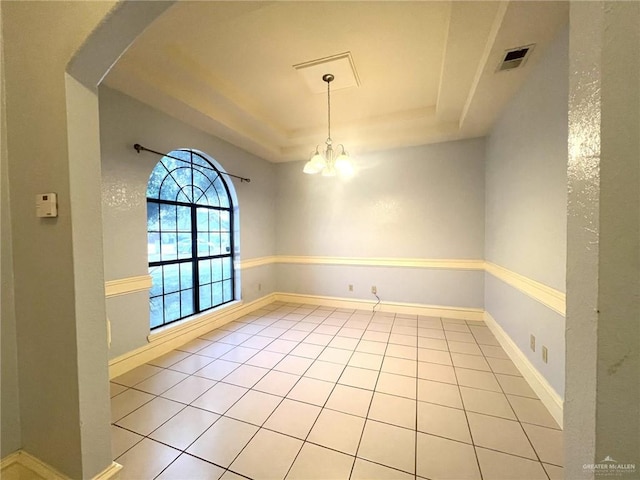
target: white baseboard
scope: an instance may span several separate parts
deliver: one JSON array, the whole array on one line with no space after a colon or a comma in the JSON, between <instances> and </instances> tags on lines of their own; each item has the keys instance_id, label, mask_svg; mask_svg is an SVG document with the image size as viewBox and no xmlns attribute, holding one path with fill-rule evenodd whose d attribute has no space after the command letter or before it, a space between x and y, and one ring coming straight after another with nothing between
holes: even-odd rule
<instances>
[{"instance_id":1,"label":"white baseboard","mask_svg":"<svg viewBox=\"0 0 640 480\"><path fill-rule=\"evenodd\" d=\"M235 320L275 301L274 295L270 294L249 303L241 303L209 313L201 315L184 323L168 327L163 331L149 335L149 343L132 351L115 358L109 361L109 378L114 378L177 348L202 335L212 330Z\"/></svg>"},{"instance_id":2,"label":"white baseboard","mask_svg":"<svg viewBox=\"0 0 640 480\"><path fill-rule=\"evenodd\" d=\"M555 390L534 366L503 329L489 313L485 311L484 316L485 323L492 332L504 350L514 363L518 369L561 428L563 427L563 400Z\"/></svg>"},{"instance_id":3,"label":"white baseboard","mask_svg":"<svg viewBox=\"0 0 640 480\"><path fill-rule=\"evenodd\" d=\"M475 308L467 308L416 304L397 302L389 302L383 301L375 307L376 311L391 312L406 314L410 314L476 321L482 321L484 309ZM375 301L324 296L286 293L275 293L275 299L279 301L295 303L305 303L314 305L367 310L372 310L376 303Z\"/></svg>"},{"instance_id":4,"label":"white baseboard","mask_svg":"<svg viewBox=\"0 0 640 480\"><path fill-rule=\"evenodd\" d=\"M70 480L70 478L55 469L49 465L23 450L19 450L0 460L0 478L13 478L20 479L27 478L35 480ZM120 472L123 466L113 461L108 467L91 480L115 480L119 478ZM14 469L16 473L12 475Z\"/></svg>"}]
</instances>

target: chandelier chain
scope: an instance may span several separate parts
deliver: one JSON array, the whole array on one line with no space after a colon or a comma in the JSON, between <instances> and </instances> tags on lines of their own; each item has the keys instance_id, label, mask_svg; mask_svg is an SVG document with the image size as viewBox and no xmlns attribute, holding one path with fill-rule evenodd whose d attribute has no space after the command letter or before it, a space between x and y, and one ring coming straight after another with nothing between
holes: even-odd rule
<instances>
[{"instance_id":1,"label":"chandelier chain","mask_svg":"<svg viewBox=\"0 0 640 480\"><path fill-rule=\"evenodd\" d=\"M328 93L327 91L328 106L328 110L327 108L328 114L328 140L331 141L331 111L330 90L330 81L327 81L327 87Z\"/></svg>"}]
</instances>

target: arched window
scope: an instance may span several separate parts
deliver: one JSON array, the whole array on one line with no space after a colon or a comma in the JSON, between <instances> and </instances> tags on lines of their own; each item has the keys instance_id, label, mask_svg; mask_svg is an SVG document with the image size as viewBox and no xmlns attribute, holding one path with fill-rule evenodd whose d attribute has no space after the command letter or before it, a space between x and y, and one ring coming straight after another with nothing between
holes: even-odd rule
<instances>
[{"instance_id":1,"label":"arched window","mask_svg":"<svg viewBox=\"0 0 640 480\"><path fill-rule=\"evenodd\" d=\"M192 150L176 150L161 158L150 175L147 190L147 218L149 271L153 281L150 293L150 325L153 329L232 301L234 297L233 241L234 223L234 208L230 187L217 168L201 154Z\"/></svg>"}]
</instances>

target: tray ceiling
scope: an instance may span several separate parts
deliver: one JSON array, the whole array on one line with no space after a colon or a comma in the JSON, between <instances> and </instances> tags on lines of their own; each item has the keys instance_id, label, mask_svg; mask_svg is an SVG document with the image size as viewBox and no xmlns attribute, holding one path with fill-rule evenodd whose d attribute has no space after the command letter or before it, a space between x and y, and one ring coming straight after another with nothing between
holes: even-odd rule
<instances>
[{"instance_id":1,"label":"tray ceiling","mask_svg":"<svg viewBox=\"0 0 640 480\"><path fill-rule=\"evenodd\" d=\"M352 156L362 152L481 136L487 133L506 102L518 89L559 29L568 22L568 2L413 1L409 2L384 1L250 2L185 1L176 3L138 38L107 75L105 84L272 162L306 160L315 147L326 139L326 86L317 94L294 66L347 53L357 79L341 85L337 77L332 94L332 138L348 146ZM528 44L537 44L526 64L520 69L496 72L505 50Z\"/></svg>"}]
</instances>

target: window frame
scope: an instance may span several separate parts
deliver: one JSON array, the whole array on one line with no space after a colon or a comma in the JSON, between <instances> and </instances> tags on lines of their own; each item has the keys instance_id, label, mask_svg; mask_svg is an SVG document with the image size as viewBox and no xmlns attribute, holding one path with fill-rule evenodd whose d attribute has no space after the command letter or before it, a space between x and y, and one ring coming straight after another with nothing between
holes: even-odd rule
<instances>
[{"instance_id":1,"label":"window frame","mask_svg":"<svg viewBox=\"0 0 640 480\"><path fill-rule=\"evenodd\" d=\"M235 206L231 189L224 177L224 173L202 154L192 149L177 149L164 156L156 163L147 183L147 244L151 244L150 239L151 235L158 235L160 250L158 254L161 258L152 261L149 246L147 254L148 273L153 276L152 269L160 268L162 283L159 293L154 294L155 286L149 291L150 313L150 330L154 330L202 313L234 301L236 292L236 278L234 265L235 253ZM189 208L190 246L190 255L181 258L178 240L180 232L178 208ZM194 203L177 200L186 188L191 188L192 200L199 202L211 187L220 200L221 193L216 186L218 181L223 185L228 206L214 205L208 203ZM194 187L201 190L200 186L194 185L194 155L207 164L205 168L213 170L213 179L206 175L209 185L196 200ZM162 259L162 232L176 235L176 247L175 258ZM165 288L166 278L164 274L164 267L178 264L177 280L178 290L166 292ZM202 283L201 262L220 260L220 280L214 280L212 272L214 266L210 264L208 283ZM174 225L172 229L162 230L162 205L175 208ZM166 296L178 294L179 317L167 319L167 310ZM154 173L160 165L166 170L157 188L155 197L150 197L149 192ZM162 188L169 178L178 188L173 201L162 197ZM191 183L187 185L181 184L175 175L176 169L189 167ZM190 265L191 273L191 287L182 288L183 279L180 265ZM157 230L150 229L149 204L157 205ZM161 322L154 325L153 301L161 298ZM206 233L208 248L207 254L200 254L199 233ZM198 212L207 211L207 230L198 229L199 218ZM202 307L202 292L206 288L210 289L210 306ZM211 233L217 234L219 252L211 254ZM183 292L191 291L191 308L185 308L183 313ZM210 214L213 210L219 214L217 230L212 230ZM222 230L223 221L222 212L228 214L228 225L226 230ZM177 157L178 152L189 153L188 160ZM223 252L223 239L228 236L228 250ZM216 301L216 292L219 293L220 302ZM167 165L166 158L171 159L171 165ZM200 162L195 164L199 167L203 167Z\"/></svg>"}]
</instances>

